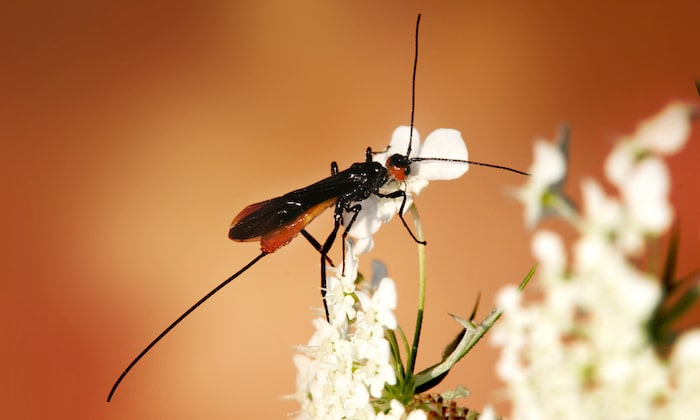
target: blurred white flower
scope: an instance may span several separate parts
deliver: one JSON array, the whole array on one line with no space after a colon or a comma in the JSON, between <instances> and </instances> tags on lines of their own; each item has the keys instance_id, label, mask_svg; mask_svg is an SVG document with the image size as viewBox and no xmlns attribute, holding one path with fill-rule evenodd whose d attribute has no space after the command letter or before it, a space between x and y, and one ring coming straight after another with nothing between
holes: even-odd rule
<instances>
[{"instance_id":1,"label":"blurred white flower","mask_svg":"<svg viewBox=\"0 0 700 420\"><path fill-rule=\"evenodd\" d=\"M479 416L479 420L497 420L493 407L489 405L487 405L482 411Z\"/></svg>"},{"instance_id":2,"label":"blurred white flower","mask_svg":"<svg viewBox=\"0 0 700 420\"><path fill-rule=\"evenodd\" d=\"M535 142L534 162L529 171L530 177L526 185L519 189L515 195L525 204L525 222L527 227L534 227L541 218L555 211L558 206L569 201L563 195L561 188L566 177L567 171L568 129L565 127L561 127L556 145L542 139Z\"/></svg>"},{"instance_id":3,"label":"blurred white flower","mask_svg":"<svg viewBox=\"0 0 700 420\"><path fill-rule=\"evenodd\" d=\"M656 115L640 124L634 137L641 146L655 153L662 155L670 155L679 152L685 144L690 134L690 124L695 112L694 107L686 103L678 102L673 102Z\"/></svg>"},{"instance_id":4,"label":"blurred white flower","mask_svg":"<svg viewBox=\"0 0 700 420\"><path fill-rule=\"evenodd\" d=\"M547 230L537 231L533 237L532 244L532 253L540 264L537 270L543 270L554 275L563 273L566 265L566 255L563 242L560 236L553 232Z\"/></svg>"},{"instance_id":5,"label":"blurred white flower","mask_svg":"<svg viewBox=\"0 0 700 420\"><path fill-rule=\"evenodd\" d=\"M584 231L594 235L607 236L615 235L618 228L622 223L623 217L621 205L618 200L608 197L605 193L600 185L593 179L587 178L582 181L581 185L583 206L583 214L582 227Z\"/></svg>"},{"instance_id":6,"label":"blurred white flower","mask_svg":"<svg viewBox=\"0 0 700 420\"><path fill-rule=\"evenodd\" d=\"M683 147L689 136L691 118L694 113L693 107L687 104L675 102L670 104L655 116L641 123L633 134L620 140L615 147L606 161L605 172L609 180L619 187L623 185L633 167L640 161L651 155L656 155L662 157L675 153Z\"/></svg>"},{"instance_id":7,"label":"blurred white flower","mask_svg":"<svg viewBox=\"0 0 700 420\"><path fill-rule=\"evenodd\" d=\"M624 184L621 192L631 225L645 233L653 233L657 234L668 229L673 215L671 206L668 200L670 191L670 176L664 162L656 158L650 158L642 161L636 166Z\"/></svg>"},{"instance_id":8,"label":"blurred white flower","mask_svg":"<svg viewBox=\"0 0 700 420\"><path fill-rule=\"evenodd\" d=\"M670 358L670 371L675 387L675 391L670 397L671 399L667 405L666 418L687 418L690 413L697 414L700 401L700 330L696 330L688 332L681 336L675 346Z\"/></svg>"},{"instance_id":9,"label":"blurred white flower","mask_svg":"<svg viewBox=\"0 0 700 420\"><path fill-rule=\"evenodd\" d=\"M532 241L533 253L539 263L537 275L533 281L543 294L539 300L525 304L515 287L506 287L498 296L498 303L505 314L493 332L492 339L502 349L496 372L507 384L515 419L587 419L591 418L636 419L695 418L700 411L700 332L688 332L677 342L669 363L659 358L649 338L647 326L662 296L660 280L637 268L632 257L642 250L647 237L657 237L666 232L672 222L673 212L668 200L670 185L668 170L660 157L679 150L689 133L690 106L673 103L655 117L641 124L634 135L620 141L606 161L606 175L618 189L619 197L608 196L597 181L586 179L582 184L583 212L570 224L579 235L568 251L560 236L550 231L536 232ZM566 172L565 161L552 145L537 143L531 183L521 192L528 224L537 221L546 210L545 195L558 187Z\"/></svg>"},{"instance_id":10,"label":"blurred white flower","mask_svg":"<svg viewBox=\"0 0 700 420\"><path fill-rule=\"evenodd\" d=\"M672 103L657 115L640 124L635 133L620 140L614 148L605 163L605 172L608 179L619 189L622 200L623 220L615 233L619 239L620 244L630 255L639 253L643 245L644 238L650 235L657 235L668 229L673 217L673 212L669 199L670 188L669 171L661 158L678 151L686 142L690 132L690 121L693 114L693 108L684 103Z\"/></svg>"}]
</instances>

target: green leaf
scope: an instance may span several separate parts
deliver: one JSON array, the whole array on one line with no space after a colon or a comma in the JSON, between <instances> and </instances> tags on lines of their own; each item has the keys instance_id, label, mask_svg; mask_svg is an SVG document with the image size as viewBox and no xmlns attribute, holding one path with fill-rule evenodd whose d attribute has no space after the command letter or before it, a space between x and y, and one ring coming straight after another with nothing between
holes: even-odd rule
<instances>
[{"instance_id":1,"label":"green leaf","mask_svg":"<svg viewBox=\"0 0 700 420\"><path fill-rule=\"evenodd\" d=\"M674 226L669 241L669 246L663 270L661 276L662 284L664 288L664 292L668 293L672 291L674 287L674 281L677 262L679 238L679 230L677 226Z\"/></svg>"},{"instance_id":2,"label":"green leaf","mask_svg":"<svg viewBox=\"0 0 700 420\"><path fill-rule=\"evenodd\" d=\"M660 355L667 356L675 341L682 331L674 328L673 324L679 320L697 301L700 294L700 272L695 272L679 280L675 280L679 243L679 230L676 225L671 233L666 257L661 275L662 296L649 321L647 327L648 334Z\"/></svg>"},{"instance_id":3,"label":"green leaf","mask_svg":"<svg viewBox=\"0 0 700 420\"><path fill-rule=\"evenodd\" d=\"M467 354L471 349L486 333L501 316L502 310L498 308L494 308L481 323L475 324L473 320L479 300L478 298L469 320L463 319L455 315L451 315L463 328L451 342L446 347L441 361L421 371L415 375L416 393L428 391L441 382L453 366ZM533 276L536 270L536 264L528 273L519 285L519 290L523 290Z\"/></svg>"},{"instance_id":4,"label":"green leaf","mask_svg":"<svg viewBox=\"0 0 700 420\"><path fill-rule=\"evenodd\" d=\"M534 275L536 271L537 267L537 262L530 270L523 280L521 282L518 288L520 292L521 291L525 288L531 279Z\"/></svg>"}]
</instances>

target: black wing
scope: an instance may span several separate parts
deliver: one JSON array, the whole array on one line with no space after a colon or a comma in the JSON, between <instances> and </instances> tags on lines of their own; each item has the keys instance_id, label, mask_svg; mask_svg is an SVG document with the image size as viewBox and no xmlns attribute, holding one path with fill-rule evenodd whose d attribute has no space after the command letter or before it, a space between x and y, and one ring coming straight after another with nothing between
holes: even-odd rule
<instances>
[{"instance_id":1,"label":"black wing","mask_svg":"<svg viewBox=\"0 0 700 420\"><path fill-rule=\"evenodd\" d=\"M229 233L229 238L240 241L253 240L275 229L297 220L302 214L319 205L328 203L332 205L337 199L352 197L354 192L360 190L367 181L366 173L369 169L376 171L375 165L382 166L377 163L371 162L369 163L355 164L350 168L321 180L309 186L299 189L278 197L250 205L245 208L234 218Z\"/></svg>"}]
</instances>

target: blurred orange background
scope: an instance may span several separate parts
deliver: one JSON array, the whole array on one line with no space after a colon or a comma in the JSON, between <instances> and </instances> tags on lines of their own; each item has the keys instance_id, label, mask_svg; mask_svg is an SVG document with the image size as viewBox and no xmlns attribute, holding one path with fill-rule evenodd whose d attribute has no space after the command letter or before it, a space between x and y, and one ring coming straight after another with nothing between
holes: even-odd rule
<instances>
[{"instance_id":1,"label":"blurred orange background","mask_svg":"<svg viewBox=\"0 0 700 420\"><path fill-rule=\"evenodd\" d=\"M298 409L298 403L280 398L295 391L292 345L306 343L312 333L310 321L320 306L318 255L301 239L266 258L184 321L130 373L109 405L104 401L114 380L133 357L182 311L258 253L258 245L233 243L226 238L229 222L245 205L282 194L328 176L333 159L343 168L363 159L366 146L383 149L396 126L409 123L414 26L417 13L423 12L416 94L416 127L423 136L438 127L460 129L475 160L528 169L535 137L552 138L559 123L567 120L572 128L570 194L578 199L578 181L585 173L601 178L603 160L615 138L674 99L698 100L693 81L700 78L698 1L583 3L564 6L555 1L510 5L500 2L328 2L324 1L174 2L9 2L2 10L2 99L0 117L3 179L2 328L0 410L3 418L179 419L200 418L283 418ZM479 291L484 316L500 286L520 281L532 264L521 207L505 193L525 180L509 173L474 167L459 181L434 183L417 200L428 244L429 284L419 368L432 364L459 328L446 313L468 315ZM692 139L681 155L670 159L674 178L673 199L683 225L679 275L699 267L700 231L698 165L698 124ZM380 231L371 257L383 260L399 287L399 322L411 332L417 295L415 246L396 219ZM474 408L502 401L493 368L497 353L485 339L436 390L443 391L462 383L474 391L463 403ZM311 231L321 239L331 226L330 210L312 224ZM368 272L370 257L361 264Z\"/></svg>"}]
</instances>

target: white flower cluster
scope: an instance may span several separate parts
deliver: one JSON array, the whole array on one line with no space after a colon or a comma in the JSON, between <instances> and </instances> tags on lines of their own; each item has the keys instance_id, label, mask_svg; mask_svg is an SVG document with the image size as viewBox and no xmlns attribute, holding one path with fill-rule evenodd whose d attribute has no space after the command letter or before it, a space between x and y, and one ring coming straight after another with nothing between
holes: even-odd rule
<instances>
[{"instance_id":1,"label":"white flower cluster","mask_svg":"<svg viewBox=\"0 0 700 420\"><path fill-rule=\"evenodd\" d=\"M669 198L669 174L663 156L679 151L688 137L692 110L688 105L676 103L670 105L656 116L640 125L634 134L619 141L606 162L606 177L619 190L619 197L608 196L597 182L589 179L582 183L582 211L579 215L561 194L560 187L566 173L565 141L555 145L538 143L530 182L518 195L526 204L527 219L531 224L544 214L552 211L566 216L580 235L569 251L560 236L552 231L542 230L535 233L532 244L533 252L538 261L537 284L542 290L541 301L524 304L516 287L508 287L499 294L498 302L505 315L493 331L492 340L502 348L497 373L507 384L514 419L665 419L698 418L700 411L700 331L686 332L677 342L667 361L657 355L645 329L661 297L661 283L654 275L640 270L630 261L644 250L645 239L662 235L670 226L673 216ZM552 200L552 194L561 198Z\"/></svg>"},{"instance_id":2,"label":"white flower cluster","mask_svg":"<svg viewBox=\"0 0 700 420\"><path fill-rule=\"evenodd\" d=\"M459 132L453 129L439 129L429 134L424 143L420 144L418 131L402 125L394 131L389 147L384 152L375 154L373 159L385 165L391 154L405 155L411 142L410 169L403 180L388 179L381 189L381 194L390 194L402 189L406 197L389 198L374 194L361 202L362 209L348 233L356 239L355 243L347 242L343 264L336 269L330 268L336 275L327 279L326 299L330 323L321 317L313 321L316 332L306 346L299 347L294 359L298 371L296 399L301 403L301 418L336 419L346 418L359 419L400 419L419 420L428 418L423 410L412 410L409 414L401 403L394 399L386 406L388 398L384 395L384 412L376 413L371 400L382 397L386 385L394 385L397 381L390 344L385 337L385 330L393 330L398 326L393 313L397 300L394 282L390 278L378 276L377 281L357 283L358 263L356 255L369 251L373 245L373 234L398 213L404 199L404 213L412 206L413 194L418 194L432 180L445 180L458 178L469 169L467 147Z\"/></svg>"},{"instance_id":3,"label":"white flower cluster","mask_svg":"<svg viewBox=\"0 0 700 420\"><path fill-rule=\"evenodd\" d=\"M296 395L302 406L302 418L339 418L373 419L376 415L369 399L381 397L385 384L395 384L396 378L392 365L390 346L384 335L385 328L396 329L396 321L393 312L396 306L396 292L394 282L388 277L380 279L375 286L365 282L356 287L355 281L358 274L357 260L352 243L348 241L344 263L335 270L336 277L328 277L328 290L326 296L329 311L330 323L320 317L313 321L316 331L307 345L298 347L299 353L293 357L298 370Z\"/></svg>"}]
</instances>

